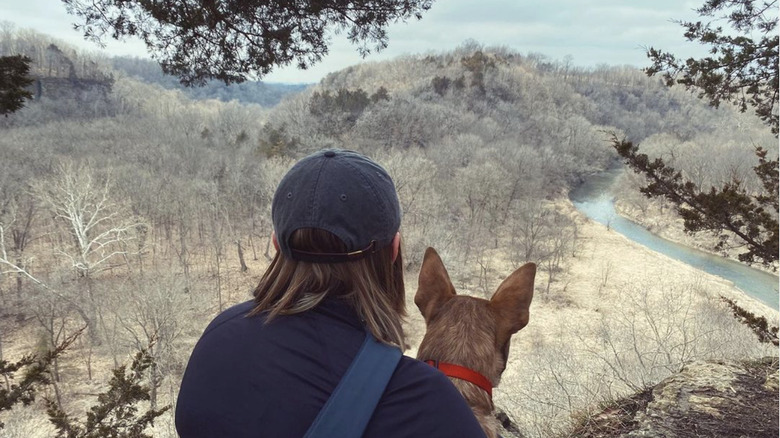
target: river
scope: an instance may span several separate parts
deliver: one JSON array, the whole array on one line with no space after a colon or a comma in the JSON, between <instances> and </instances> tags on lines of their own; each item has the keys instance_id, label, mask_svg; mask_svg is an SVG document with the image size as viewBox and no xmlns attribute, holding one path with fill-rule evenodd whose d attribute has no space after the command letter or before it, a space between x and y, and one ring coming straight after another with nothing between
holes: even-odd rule
<instances>
[{"instance_id":1,"label":"river","mask_svg":"<svg viewBox=\"0 0 780 438\"><path fill-rule=\"evenodd\" d=\"M779 280L777 276L749 267L744 264L678 244L654 235L641 226L619 215L614 208L614 198L611 193L611 189L617 177L624 171L621 166L600 173L588 178L583 184L570 192L569 197L577 209L596 221L603 224L650 249L681 261L708 273L716 275L730 281L743 292L777 310L779 302L778 288Z\"/></svg>"}]
</instances>

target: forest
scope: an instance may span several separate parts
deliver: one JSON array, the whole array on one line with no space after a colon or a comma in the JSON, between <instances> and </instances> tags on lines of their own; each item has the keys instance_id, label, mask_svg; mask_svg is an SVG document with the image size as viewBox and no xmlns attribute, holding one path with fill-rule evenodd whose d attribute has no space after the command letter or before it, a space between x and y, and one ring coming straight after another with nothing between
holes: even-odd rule
<instances>
[{"instance_id":1,"label":"forest","mask_svg":"<svg viewBox=\"0 0 780 438\"><path fill-rule=\"evenodd\" d=\"M386 166L396 183L403 211L403 248L410 294L426 247L433 246L440 252L458 289L481 297L490 294L506 274L529 260L539 265L532 323L516 344L496 402L528 437L563 437L573 421L601 403L655 384L692 358L757 358L772 352L730 316L730 309L703 291L700 281L616 282L611 276L620 268L597 260L601 283L595 290L572 291L570 268L585 258L584 220L572 208L566 194L587 176L616 164L618 158L608 140L613 136L643 143L647 153L665 157L701 186L721 184L736 176L749 188L759 184L751 167L755 144L777 153L776 140L758 121L727 106L714 109L683 89L669 88L635 68L618 66L577 67L569 61L467 41L451 52L407 56L384 62L368 62L339 71L308 87L214 88L213 92L183 90L139 60L93 58L36 32L7 28L0 31L0 54L25 54L33 60L35 98L0 124L0 360L52 349L81 327L87 328L67 353L54 362L47 396L66 412L80 416L105 384L111 369L123 364L139 349L148 348L155 364L148 371L152 408L175 404L178 385L195 341L214 315L247 298L272 257L270 204L277 182L296 159L321 148L337 147L361 151ZM53 436L44 410L39 403L2 413L3 437ZM668 217L671 208L638 195L639 177L626 172L618 200L645 216ZM171 410L155 421L154 437L176 437ZM414 314L407 323L411 339L420 339L420 317Z\"/></svg>"}]
</instances>

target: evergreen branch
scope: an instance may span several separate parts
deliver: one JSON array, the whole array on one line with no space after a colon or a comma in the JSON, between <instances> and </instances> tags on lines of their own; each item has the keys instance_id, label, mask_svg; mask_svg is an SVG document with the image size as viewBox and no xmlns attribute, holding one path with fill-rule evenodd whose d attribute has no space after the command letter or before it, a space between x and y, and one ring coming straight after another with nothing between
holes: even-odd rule
<instances>
[{"instance_id":1,"label":"evergreen branch","mask_svg":"<svg viewBox=\"0 0 780 438\"><path fill-rule=\"evenodd\" d=\"M777 212L777 185L776 178L778 166L777 160L769 161L765 159L766 151L757 149L760 162L754 169L762 180L767 192L754 196L747 194L736 180L725 184L719 189L713 187L708 192L702 191L692 182L684 180L680 172L667 165L660 159L650 160L647 155L638 153L638 147L628 141L618 139L613 133L611 141L616 151L635 172L642 174L651 182L639 190L648 197L664 197L675 205L684 222L686 231L693 233L704 230L716 232L729 231L741 239L747 245L748 251L738 256L741 261L751 263L758 259L767 266L778 260L778 221L766 208L773 207ZM725 243L722 239L715 249L722 249Z\"/></svg>"},{"instance_id":2,"label":"evergreen branch","mask_svg":"<svg viewBox=\"0 0 780 438\"><path fill-rule=\"evenodd\" d=\"M51 384L49 369L54 360L64 353L87 328L83 327L66 338L52 350L39 357L32 355L25 356L17 362L11 363L5 360L0 360L0 374L8 381L12 381L19 370L26 369L19 383L11 384L4 388L0 388L0 413L11 409L19 403L26 406L32 403L40 386ZM0 430L5 425L0 421Z\"/></svg>"},{"instance_id":3,"label":"evergreen branch","mask_svg":"<svg viewBox=\"0 0 780 438\"><path fill-rule=\"evenodd\" d=\"M770 343L776 346L780 344L778 337L778 327L770 325L764 316L759 317L752 313L741 307L732 300L721 296L721 300L725 302L731 309L735 317L743 324L749 327L757 336L760 343Z\"/></svg>"},{"instance_id":4,"label":"evergreen branch","mask_svg":"<svg viewBox=\"0 0 780 438\"><path fill-rule=\"evenodd\" d=\"M137 403L150 400L149 388L142 384L145 373L153 364L154 360L146 348L137 353L129 367L123 365L113 370L113 375L109 383L109 388L98 396L98 403L90 408L86 415L86 421L81 421L69 416L52 400L47 400L47 410L50 420L55 426L57 430L56 438L153 438L144 432L149 426L153 426L154 420L170 409L169 405L159 409L150 409L139 416Z\"/></svg>"}]
</instances>

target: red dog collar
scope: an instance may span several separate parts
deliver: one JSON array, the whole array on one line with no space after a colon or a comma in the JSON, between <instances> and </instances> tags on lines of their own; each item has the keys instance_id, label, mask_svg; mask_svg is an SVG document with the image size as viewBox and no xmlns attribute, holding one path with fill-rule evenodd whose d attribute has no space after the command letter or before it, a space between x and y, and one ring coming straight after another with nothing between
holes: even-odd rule
<instances>
[{"instance_id":1,"label":"red dog collar","mask_svg":"<svg viewBox=\"0 0 780 438\"><path fill-rule=\"evenodd\" d=\"M485 391L492 398L492 385L491 381L481 374L468 368L452 364L440 362L436 360L427 360L424 362L440 370L447 376L467 381L476 385Z\"/></svg>"}]
</instances>

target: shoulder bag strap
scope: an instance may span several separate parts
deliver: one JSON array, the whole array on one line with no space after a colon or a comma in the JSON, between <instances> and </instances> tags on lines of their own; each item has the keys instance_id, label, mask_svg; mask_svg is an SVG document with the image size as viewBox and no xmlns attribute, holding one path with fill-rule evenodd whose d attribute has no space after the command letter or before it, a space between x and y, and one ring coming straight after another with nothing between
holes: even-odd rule
<instances>
[{"instance_id":1,"label":"shoulder bag strap","mask_svg":"<svg viewBox=\"0 0 780 438\"><path fill-rule=\"evenodd\" d=\"M360 438L372 415L402 355L400 349L381 343L369 331L361 348L339 383L303 438L325 438L329 437Z\"/></svg>"}]
</instances>

